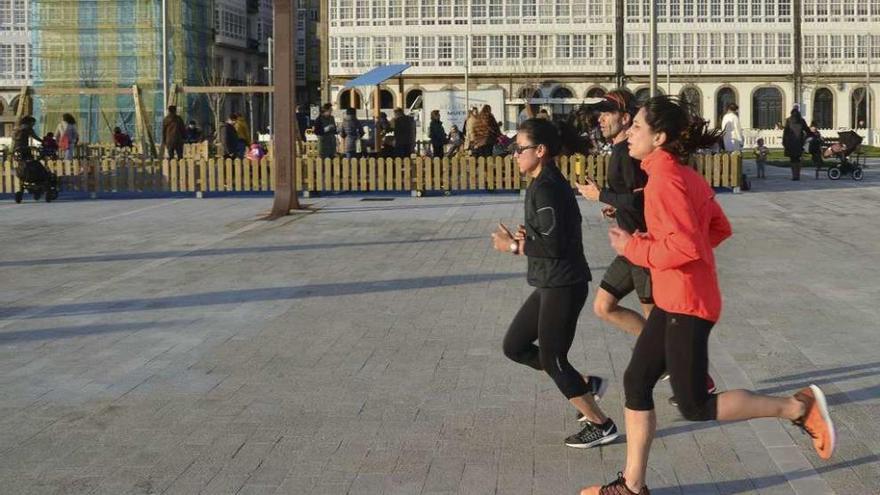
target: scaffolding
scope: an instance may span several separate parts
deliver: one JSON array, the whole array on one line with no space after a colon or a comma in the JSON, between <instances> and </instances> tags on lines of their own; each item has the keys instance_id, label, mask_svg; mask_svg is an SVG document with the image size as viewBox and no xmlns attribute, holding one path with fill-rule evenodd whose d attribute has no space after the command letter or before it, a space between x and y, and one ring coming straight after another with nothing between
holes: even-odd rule
<instances>
[{"instance_id":1,"label":"scaffolding","mask_svg":"<svg viewBox=\"0 0 880 495\"><path fill-rule=\"evenodd\" d=\"M42 0L31 3L30 28L33 51L33 113L42 132L52 131L65 113L71 113L77 120L82 141L109 141L114 126L131 133L139 131L136 100L130 88L137 85L146 123L155 135L161 135L161 122L165 113L162 94L162 33L161 0ZM213 13L210 0L167 0L168 60L169 84L203 85L210 61L209 51L213 41ZM186 117L205 122L210 120L210 108L202 95L187 95L178 103ZM114 92L84 91L91 88L120 89ZM39 88L53 88L51 92L41 92ZM57 89L71 88L69 94Z\"/></svg>"}]
</instances>

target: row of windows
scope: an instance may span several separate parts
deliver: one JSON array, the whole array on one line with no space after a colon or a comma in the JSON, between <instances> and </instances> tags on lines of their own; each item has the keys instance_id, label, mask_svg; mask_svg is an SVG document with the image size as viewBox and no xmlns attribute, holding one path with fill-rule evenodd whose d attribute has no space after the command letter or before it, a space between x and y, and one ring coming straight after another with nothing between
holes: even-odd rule
<instances>
[{"instance_id":1,"label":"row of windows","mask_svg":"<svg viewBox=\"0 0 880 495\"><path fill-rule=\"evenodd\" d=\"M613 23L615 0L330 0L330 22L332 27L392 25L457 25L474 24L542 24L565 23Z\"/></svg>"},{"instance_id":2,"label":"row of windows","mask_svg":"<svg viewBox=\"0 0 880 495\"><path fill-rule=\"evenodd\" d=\"M0 79L7 80L25 80L29 78L31 69L31 58L28 52L28 48L26 44L0 44Z\"/></svg>"},{"instance_id":3,"label":"row of windows","mask_svg":"<svg viewBox=\"0 0 880 495\"><path fill-rule=\"evenodd\" d=\"M0 31L24 31L27 27L27 0L0 0Z\"/></svg>"},{"instance_id":4,"label":"row of windows","mask_svg":"<svg viewBox=\"0 0 880 495\"><path fill-rule=\"evenodd\" d=\"M880 0L803 0L803 18L805 22L855 22L880 21Z\"/></svg>"},{"instance_id":5,"label":"row of windows","mask_svg":"<svg viewBox=\"0 0 880 495\"><path fill-rule=\"evenodd\" d=\"M472 35L470 53L471 65L476 67L508 65L520 63L531 65L613 65L613 36L609 34L509 35ZM373 37L363 36L359 37L332 37L330 47L331 67L371 67L377 64L398 62L402 60L414 66L431 67L463 66L467 59L467 36L409 36Z\"/></svg>"},{"instance_id":6,"label":"row of windows","mask_svg":"<svg viewBox=\"0 0 880 495\"><path fill-rule=\"evenodd\" d=\"M247 18L243 10L238 10L234 11L227 8L222 9L218 8L215 12L215 29L218 34L229 38L243 40L247 39Z\"/></svg>"},{"instance_id":7,"label":"row of windows","mask_svg":"<svg viewBox=\"0 0 880 495\"><path fill-rule=\"evenodd\" d=\"M792 64L792 35L788 33L724 33L659 33L658 38L658 63L676 65L755 65ZM648 33L627 33L626 38L626 64L631 65L648 65L650 60L650 39Z\"/></svg>"},{"instance_id":8,"label":"row of windows","mask_svg":"<svg viewBox=\"0 0 880 495\"><path fill-rule=\"evenodd\" d=\"M867 59L880 60L880 35L844 35L836 34L826 35L804 35L804 59L807 64L828 64L832 65L864 63Z\"/></svg>"},{"instance_id":9,"label":"row of windows","mask_svg":"<svg viewBox=\"0 0 880 495\"><path fill-rule=\"evenodd\" d=\"M758 23L787 23L791 21L791 8L792 0L656 0L656 13L658 22L680 23L731 22L745 23L749 22ZM625 12L627 21L632 22L649 22L651 0L626 0Z\"/></svg>"}]
</instances>

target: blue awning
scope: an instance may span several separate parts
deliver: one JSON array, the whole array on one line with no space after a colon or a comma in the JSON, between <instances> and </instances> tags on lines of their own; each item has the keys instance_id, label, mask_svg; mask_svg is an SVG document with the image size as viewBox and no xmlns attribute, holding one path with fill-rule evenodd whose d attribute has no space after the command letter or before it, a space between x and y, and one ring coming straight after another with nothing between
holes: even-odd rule
<instances>
[{"instance_id":1,"label":"blue awning","mask_svg":"<svg viewBox=\"0 0 880 495\"><path fill-rule=\"evenodd\" d=\"M371 86L379 85L383 82L400 74L410 67L410 64L393 64L391 65L379 66L361 75L345 84L343 89L358 87Z\"/></svg>"}]
</instances>

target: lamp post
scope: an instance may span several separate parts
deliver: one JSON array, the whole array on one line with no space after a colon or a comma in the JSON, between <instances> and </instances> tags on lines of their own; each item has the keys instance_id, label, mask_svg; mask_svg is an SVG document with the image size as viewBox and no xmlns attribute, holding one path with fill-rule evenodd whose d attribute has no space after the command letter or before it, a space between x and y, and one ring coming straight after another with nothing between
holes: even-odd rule
<instances>
[{"instance_id":1,"label":"lamp post","mask_svg":"<svg viewBox=\"0 0 880 495\"><path fill-rule=\"evenodd\" d=\"M163 99L163 114L168 106L168 57L167 34L167 0L162 0L161 8L162 26L162 77Z\"/></svg>"},{"instance_id":2,"label":"lamp post","mask_svg":"<svg viewBox=\"0 0 880 495\"><path fill-rule=\"evenodd\" d=\"M656 4L656 0L651 0L650 3L650 95L652 98L656 96L657 86L657 46L658 42L657 31Z\"/></svg>"}]
</instances>

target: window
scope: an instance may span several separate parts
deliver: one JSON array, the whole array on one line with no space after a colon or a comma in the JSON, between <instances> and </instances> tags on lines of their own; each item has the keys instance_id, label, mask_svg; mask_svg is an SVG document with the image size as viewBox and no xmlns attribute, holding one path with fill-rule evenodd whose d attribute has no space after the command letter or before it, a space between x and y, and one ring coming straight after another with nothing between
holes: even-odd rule
<instances>
[{"instance_id":1,"label":"window","mask_svg":"<svg viewBox=\"0 0 880 495\"><path fill-rule=\"evenodd\" d=\"M773 129L778 124L782 124L782 97L781 93L777 88L769 87L757 89L753 95L752 110L752 127L756 129Z\"/></svg>"},{"instance_id":2,"label":"window","mask_svg":"<svg viewBox=\"0 0 880 495\"><path fill-rule=\"evenodd\" d=\"M420 20L419 15L419 0L404 0L404 19L406 25L418 25Z\"/></svg>"},{"instance_id":3,"label":"window","mask_svg":"<svg viewBox=\"0 0 880 495\"><path fill-rule=\"evenodd\" d=\"M765 0L764 10L765 20L767 22L775 22L776 20L775 4L776 0Z\"/></svg>"},{"instance_id":4,"label":"window","mask_svg":"<svg viewBox=\"0 0 880 495\"><path fill-rule=\"evenodd\" d=\"M851 128L862 129L866 128L867 117L867 101L865 89L863 86L854 90L851 95Z\"/></svg>"},{"instance_id":5,"label":"window","mask_svg":"<svg viewBox=\"0 0 880 495\"><path fill-rule=\"evenodd\" d=\"M572 52L572 57L579 60L581 62L588 58L587 35L579 34L573 35Z\"/></svg>"},{"instance_id":6,"label":"window","mask_svg":"<svg viewBox=\"0 0 880 495\"><path fill-rule=\"evenodd\" d=\"M453 10L452 0L439 0L437 10L438 24L452 24Z\"/></svg>"},{"instance_id":7,"label":"window","mask_svg":"<svg viewBox=\"0 0 880 495\"><path fill-rule=\"evenodd\" d=\"M737 41L737 54L738 64L749 64L748 49L749 45L748 40L749 35L745 33L736 33Z\"/></svg>"},{"instance_id":8,"label":"window","mask_svg":"<svg viewBox=\"0 0 880 495\"><path fill-rule=\"evenodd\" d=\"M778 42L778 56L779 60L778 63L783 64L790 64L791 62L792 51L791 46L791 33L779 33Z\"/></svg>"},{"instance_id":9,"label":"window","mask_svg":"<svg viewBox=\"0 0 880 495\"><path fill-rule=\"evenodd\" d=\"M522 45L523 49L522 56L524 58L537 58L537 50L536 35L523 35Z\"/></svg>"},{"instance_id":10,"label":"window","mask_svg":"<svg viewBox=\"0 0 880 495\"><path fill-rule=\"evenodd\" d=\"M571 57L570 44L570 35L556 35L556 47L555 58L559 61L564 61Z\"/></svg>"},{"instance_id":11,"label":"window","mask_svg":"<svg viewBox=\"0 0 880 495\"><path fill-rule=\"evenodd\" d=\"M453 56L453 38L450 36L440 36L438 39L438 66L452 66Z\"/></svg>"},{"instance_id":12,"label":"window","mask_svg":"<svg viewBox=\"0 0 880 495\"><path fill-rule=\"evenodd\" d=\"M435 58L436 38L432 36L427 36L421 38L421 57L423 66L430 66L435 65Z\"/></svg>"},{"instance_id":13,"label":"window","mask_svg":"<svg viewBox=\"0 0 880 495\"><path fill-rule=\"evenodd\" d=\"M711 4L710 19L713 23L721 21L721 0L711 0Z\"/></svg>"},{"instance_id":14,"label":"window","mask_svg":"<svg viewBox=\"0 0 880 495\"><path fill-rule=\"evenodd\" d=\"M505 22L504 15L503 4L503 0L489 0L489 16L491 24L500 24Z\"/></svg>"},{"instance_id":15,"label":"window","mask_svg":"<svg viewBox=\"0 0 880 495\"><path fill-rule=\"evenodd\" d=\"M702 114L702 98L698 89L693 86L687 86L682 89L680 95L679 95L684 107L687 108L692 115L701 116Z\"/></svg>"},{"instance_id":16,"label":"window","mask_svg":"<svg viewBox=\"0 0 880 495\"><path fill-rule=\"evenodd\" d=\"M475 66L485 66L487 57L487 36L473 36L471 42L471 54L472 64Z\"/></svg>"},{"instance_id":17,"label":"window","mask_svg":"<svg viewBox=\"0 0 880 495\"><path fill-rule=\"evenodd\" d=\"M844 35L844 50L843 57L845 63L850 63L855 61L855 35Z\"/></svg>"},{"instance_id":18,"label":"window","mask_svg":"<svg viewBox=\"0 0 880 495\"><path fill-rule=\"evenodd\" d=\"M791 21L791 7L790 0L780 0L778 7L778 23L787 23Z\"/></svg>"},{"instance_id":19,"label":"window","mask_svg":"<svg viewBox=\"0 0 880 495\"><path fill-rule=\"evenodd\" d=\"M378 64L387 63L391 60L388 56L388 46L387 39L383 37L377 37L373 39L373 58L374 62Z\"/></svg>"},{"instance_id":20,"label":"window","mask_svg":"<svg viewBox=\"0 0 880 495\"><path fill-rule=\"evenodd\" d=\"M422 24L428 25L432 25L435 23L437 15L437 0L421 0L421 20ZM365 0L359 0L362 2Z\"/></svg>"},{"instance_id":21,"label":"window","mask_svg":"<svg viewBox=\"0 0 880 495\"><path fill-rule=\"evenodd\" d=\"M766 59L766 63L771 64L778 63L778 60L776 60L777 53L776 46L776 33L765 33L764 38L764 58Z\"/></svg>"},{"instance_id":22,"label":"window","mask_svg":"<svg viewBox=\"0 0 880 495\"><path fill-rule=\"evenodd\" d=\"M759 33L752 33L751 38L751 63L756 64L764 64L763 56L762 35Z\"/></svg>"},{"instance_id":23,"label":"window","mask_svg":"<svg viewBox=\"0 0 880 495\"><path fill-rule=\"evenodd\" d=\"M840 35L830 35L830 51L831 63L838 64L842 63L841 56L842 58L842 40Z\"/></svg>"},{"instance_id":24,"label":"window","mask_svg":"<svg viewBox=\"0 0 880 495\"><path fill-rule=\"evenodd\" d=\"M388 0L388 14L389 24L394 25L402 25L403 11L402 0Z\"/></svg>"},{"instance_id":25,"label":"window","mask_svg":"<svg viewBox=\"0 0 880 495\"><path fill-rule=\"evenodd\" d=\"M504 61L504 37L500 35L489 36L489 61L490 65L503 65Z\"/></svg>"},{"instance_id":26,"label":"window","mask_svg":"<svg viewBox=\"0 0 880 495\"><path fill-rule=\"evenodd\" d=\"M708 6L707 4L708 0L697 0L697 9L696 14L697 18L697 22L707 22L709 17Z\"/></svg>"},{"instance_id":27,"label":"window","mask_svg":"<svg viewBox=\"0 0 880 495\"><path fill-rule=\"evenodd\" d=\"M813 112L812 120L816 122L818 129L829 129L833 128L833 115L834 97L832 92L826 88L819 88L815 93L814 97Z\"/></svg>"},{"instance_id":28,"label":"window","mask_svg":"<svg viewBox=\"0 0 880 495\"><path fill-rule=\"evenodd\" d=\"M417 67L420 62L420 38L416 36L405 36L404 56L405 62Z\"/></svg>"},{"instance_id":29,"label":"window","mask_svg":"<svg viewBox=\"0 0 880 495\"><path fill-rule=\"evenodd\" d=\"M682 40L682 63L688 65L694 63L694 44L693 40L694 36L692 33L683 33Z\"/></svg>"},{"instance_id":30,"label":"window","mask_svg":"<svg viewBox=\"0 0 880 495\"><path fill-rule=\"evenodd\" d=\"M536 22L537 14L537 9L536 0L522 0L521 18L523 23L528 24L532 24Z\"/></svg>"},{"instance_id":31,"label":"window","mask_svg":"<svg viewBox=\"0 0 880 495\"><path fill-rule=\"evenodd\" d=\"M508 61L517 61L520 57L520 37L517 35L507 35L506 38L506 44L505 55Z\"/></svg>"},{"instance_id":32,"label":"window","mask_svg":"<svg viewBox=\"0 0 880 495\"><path fill-rule=\"evenodd\" d=\"M683 0L683 22L689 23L694 21L694 4L695 0Z\"/></svg>"},{"instance_id":33,"label":"window","mask_svg":"<svg viewBox=\"0 0 880 495\"><path fill-rule=\"evenodd\" d=\"M466 24L467 22L468 0L454 0L453 9L453 15L455 19L455 24Z\"/></svg>"},{"instance_id":34,"label":"window","mask_svg":"<svg viewBox=\"0 0 880 495\"><path fill-rule=\"evenodd\" d=\"M748 21L748 0L738 0L737 9L737 22L743 23Z\"/></svg>"},{"instance_id":35,"label":"window","mask_svg":"<svg viewBox=\"0 0 880 495\"><path fill-rule=\"evenodd\" d=\"M724 33L723 54L725 64L736 64L735 47L736 49L735 40L735 33Z\"/></svg>"},{"instance_id":36,"label":"window","mask_svg":"<svg viewBox=\"0 0 880 495\"><path fill-rule=\"evenodd\" d=\"M731 104L736 104L737 102L736 95L733 89L729 87L723 87L716 93L716 125L720 125L721 120L726 112L727 107Z\"/></svg>"},{"instance_id":37,"label":"window","mask_svg":"<svg viewBox=\"0 0 880 495\"><path fill-rule=\"evenodd\" d=\"M680 23L681 10L679 1L673 0L670 5L669 16L669 23Z\"/></svg>"},{"instance_id":38,"label":"window","mask_svg":"<svg viewBox=\"0 0 880 495\"><path fill-rule=\"evenodd\" d=\"M472 0L471 7L471 15L473 24L485 24L487 12L487 0Z\"/></svg>"},{"instance_id":39,"label":"window","mask_svg":"<svg viewBox=\"0 0 880 495\"><path fill-rule=\"evenodd\" d=\"M806 62L815 61L816 57L815 36L809 35L804 35L804 58Z\"/></svg>"},{"instance_id":40,"label":"window","mask_svg":"<svg viewBox=\"0 0 880 495\"><path fill-rule=\"evenodd\" d=\"M702 65L707 63L707 52L709 48L709 39L708 33L702 32L696 34L697 42L695 47L697 63Z\"/></svg>"},{"instance_id":41,"label":"window","mask_svg":"<svg viewBox=\"0 0 880 495\"><path fill-rule=\"evenodd\" d=\"M722 33L711 33L711 41L709 45L710 53L710 61L712 65L717 65L722 63L722 55L721 51L722 47Z\"/></svg>"}]
</instances>

